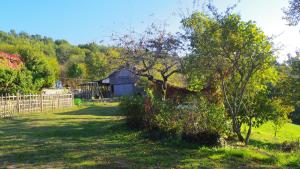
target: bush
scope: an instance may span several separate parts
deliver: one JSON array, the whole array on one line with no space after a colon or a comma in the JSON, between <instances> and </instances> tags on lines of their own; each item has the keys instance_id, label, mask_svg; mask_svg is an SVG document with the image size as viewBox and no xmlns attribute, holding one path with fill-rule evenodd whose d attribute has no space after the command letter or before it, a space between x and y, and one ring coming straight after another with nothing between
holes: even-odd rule
<instances>
[{"instance_id":1,"label":"bush","mask_svg":"<svg viewBox=\"0 0 300 169\"><path fill-rule=\"evenodd\" d=\"M145 99L141 96L130 96L126 97L122 97L121 100L120 107L122 114L123 112L126 117L126 121L129 127L134 128L140 129L145 127L145 110L144 103Z\"/></svg>"},{"instance_id":2,"label":"bush","mask_svg":"<svg viewBox=\"0 0 300 169\"><path fill-rule=\"evenodd\" d=\"M150 131L151 137L160 138L164 136L178 136L184 140L191 143L196 143L196 144L209 146L224 145L224 141L223 137L226 135L230 128L230 123L227 122L225 115L225 110L223 105L217 105L208 103L206 99L200 96L196 97L192 97L186 104L182 105L177 105L170 101L163 101L159 99L152 98L152 112L153 116L147 116L153 119L149 121L151 125Z\"/></svg>"},{"instance_id":3,"label":"bush","mask_svg":"<svg viewBox=\"0 0 300 169\"><path fill-rule=\"evenodd\" d=\"M182 120L180 112L176 109L176 105L171 102L172 101L167 101L155 100L153 104L154 108L153 119L152 121L149 121L151 125L151 130L157 130L157 132L166 136L176 136L180 135L182 128Z\"/></svg>"},{"instance_id":4,"label":"bush","mask_svg":"<svg viewBox=\"0 0 300 169\"><path fill-rule=\"evenodd\" d=\"M190 108L186 108L181 110L186 116L184 121L182 135L182 139L188 142L200 144L200 145L213 146L219 145L222 137L226 135L229 130L230 126L226 119L225 114L224 105L218 105L212 104L207 102L204 98L200 97L200 99L196 99L190 104Z\"/></svg>"},{"instance_id":5,"label":"bush","mask_svg":"<svg viewBox=\"0 0 300 169\"><path fill-rule=\"evenodd\" d=\"M283 142L281 146L282 151L287 152L292 152L299 151L300 149L300 144L299 140L297 141L289 142L287 141Z\"/></svg>"},{"instance_id":6,"label":"bush","mask_svg":"<svg viewBox=\"0 0 300 169\"><path fill-rule=\"evenodd\" d=\"M227 134L230 125L226 120L224 106L222 105L209 104L203 97L194 97L193 100L184 105L176 105L174 102L166 100L163 101L159 98L155 98L151 91L148 91L148 96L146 97L138 96L122 97L120 106L121 110L127 118L126 120L129 127L139 129L145 129L151 138L157 139L165 137L174 137L182 139L188 142L209 146L214 146L224 144L222 141L222 137Z\"/></svg>"}]
</instances>

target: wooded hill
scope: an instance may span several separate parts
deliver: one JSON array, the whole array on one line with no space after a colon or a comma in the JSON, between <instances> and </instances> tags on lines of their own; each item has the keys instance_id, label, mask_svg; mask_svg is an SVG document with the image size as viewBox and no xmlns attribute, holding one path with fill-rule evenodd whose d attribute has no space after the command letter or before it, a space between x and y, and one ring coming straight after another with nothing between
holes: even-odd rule
<instances>
[{"instance_id":1,"label":"wooded hill","mask_svg":"<svg viewBox=\"0 0 300 169\"><path fill-rule=\"evenodd\" d=\"M8 54L15 54L21 57L21 61L25 63L20 67L21 71L3 66L0 67L0 93L15 93L18 91L22 93L34 93L40 91L41 88L49 87L53 86L56 80L68 80L73 79L94 80L102 78L106 76L121 64L120 60L118 59L120 55L118 51L113 47L107 47L93 43L78 45L73 45L65 40L54 40L51 38L39 35L30 35L24 32L18 33L12 30L8 33L4 32L0 32L0 51L3 52L1 56ZM8 64L7 62L1 62L2 66Z\"/></svg>"}]
</instances>

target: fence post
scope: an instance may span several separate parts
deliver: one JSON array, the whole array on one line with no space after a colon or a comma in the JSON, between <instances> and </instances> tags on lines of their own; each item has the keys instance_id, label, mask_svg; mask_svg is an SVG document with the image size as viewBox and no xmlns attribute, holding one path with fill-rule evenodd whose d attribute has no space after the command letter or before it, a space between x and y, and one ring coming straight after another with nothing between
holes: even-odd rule
<instances>
[{"instance_id":1,"label":"fence post","mask_svg":"<svg viewBox=\"0 0 300 169\"><path fill-rule=\"evenodd\" d=\"M0 117L2 117L3 103L2 104L3 98L2 94L1 93L1 97L0 104L1 102L0 106L1 105L0 113Z\"/></svg>"},{"instance_id":2,"label":"fence post","mask_svg":"<svg viewBox=\"0 0 300 169\"><path fill-rule=\"evenodd\" d=\"M20 95L18 91L16 98L17 96L17 112L20 113L20 97L19 99Z\"/></svg>"},{"instance_id":3,"label":"fence post","mask_svg":"<svg viewBox=\"0 0 300 169\"><path fill-rule=\"evenodd\" d=\"M71 105L70 103L71 107L72 107L74 103L74 96L72 92L71 94L71 98L70 96L71 100Z\"/></svg>"},{"instance_id":4,"label":"fence post","mask_svg":"<svg viewBox=\"0 0 300 169\"><path fill-rule=\"evenodd\" d=\"M57 94L58 104L58 106L56 107L60 108L60 94Z\"/></svg>"},{"instance_id":5,"label":"fence post","mask_svg":"<svg viewBox=\"0 0 300 169\"><path fill-rule=\"evenodd\" d=\"M6 117L7 109L7 98L8 94L6 92L4 99L5 97L4 108L4 117Z\"/></svg>"},{"instance_id":6,"label":"fence post","mask_svg":"<svg viewBox=\"0 0 300 169\"><path fill-rule=\"evenodd\" d=\"M31 106L32 102L31 94L30 92L29 99L29 112L32 112L32 104Z\"/></svg>"},{"instance_id":7,"label":"fence post","mask_svg":"<svg viewBox=\"0 0 300 169\"><path fill-rule=\"evenodd\" d=\"M41 93L40 96L40 102L41 112L43 112L43 93Z\"/></svg>"},{"instance_id":8,"label":"fence post","mask_svg":"<svg viewBox=\"0 0 300 169\"><path fill-rule=\"evenodd\" d=\"M51 104L52 102L52 110L54 110L54 103L55 95L52 95Z\"/></svg>"},{"instance_id":9,"label":"fence post","mask_svg":"<svg viewBox=\"0 0 300 169\"><path fill-rule=\"evenodd\" d=\"M1 94L1 112L0 116L3 117L4 115L4 107L3 98L3 94Z\"/></svg>"},{"instance_id":10,"label":"fence post","mask_svg":"<svg viewBox=\"0 0 300 169\"><path fill-rule=\"evenodd\" d=\"M3 98L3 94L1 94L1 112L0 117L3 117L4 113L4 107Z\"/></svg>"}]
</instances>

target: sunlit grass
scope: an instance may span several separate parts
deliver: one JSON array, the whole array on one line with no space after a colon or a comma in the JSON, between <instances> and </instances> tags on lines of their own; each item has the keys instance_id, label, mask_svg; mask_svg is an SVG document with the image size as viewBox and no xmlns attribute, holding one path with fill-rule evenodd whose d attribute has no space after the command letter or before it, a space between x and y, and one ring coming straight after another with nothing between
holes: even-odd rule
<instances>
[{"instance_id":1,"label":"sunlit grass","mask_svg":"<svg viewBox=\"0 0 300 169\"><path fill-rule=\"evenodd\" d=\"M256 129L255 128L252 134L252 138L263 142L274 143L281 143L285 141L297 141L299 138L300 140L300 125L297 125L290 123L285 124L278 132L276 138L275 136L275 132L273 126L271 122L269 122Z\"/></svg>"}]
</instances>

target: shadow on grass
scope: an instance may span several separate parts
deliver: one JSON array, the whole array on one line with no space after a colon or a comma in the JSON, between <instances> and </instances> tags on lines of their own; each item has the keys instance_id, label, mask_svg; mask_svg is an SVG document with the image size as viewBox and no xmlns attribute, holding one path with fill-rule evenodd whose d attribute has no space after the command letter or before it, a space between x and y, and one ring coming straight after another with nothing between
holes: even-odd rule
<instances>
[{"instance_id":1,"label":"shadow on grass","mask_svg":"<svg viewBox=\"0 0 300 169\"><path fill-rule=\"evenodd\" d=\"M114 106L95 106L81 109L82 110L59 113L52 113L50 117L41 115L33 118L29 117L3 120L0 124L0 168L105 168L176 168L180 167L195 168L258 168L262 165L267 165L272 163L272 157L264 159L253 159L249 158L242 152L231 152L224 149L200 147L178 141L173 141L166 139L158 141L149 140L145 138L143 133L135 130L128 130L123 119L119 117L118 107Z\"/></svg>"},{"instance_id":2,"label":"shadow on grass","mask_svg":"<svg viewBox=\"0 0 300 169\"><path fill-rule=\"evenodd\" d=\"M300 168L300 159L295 159L295 160L290 162L287 164L286 165L287 168Z\"/></svg>"},{"instance_id":3,"label":"shadow on grass","mask_svg":"<svg viewBox=\"0 0 300 169\"><path fill-rule=\"evenodd\" d=\"M249 145L252 145L259 148L271 150L280 150L281 146L280 144L274 143L264 142L257 140L250 140L249 143Z\"/></svg>"},{"instance_id":4,"label":"shadow on grass","mask_svg":"<svg viewBox=\"0 0 300 169\"><path fill-rule=\"evenodd\" d=\"M87 108L84 108L76 111L72 111L60 113L56 113L56 114L65 115L85 115L102 116L121 116L122 114L120 112L118 107L116 106L102 106L92 105Z\"/></svg>"}]
</instances>

